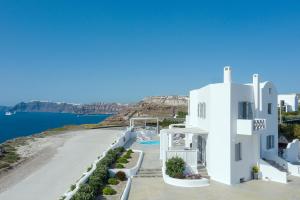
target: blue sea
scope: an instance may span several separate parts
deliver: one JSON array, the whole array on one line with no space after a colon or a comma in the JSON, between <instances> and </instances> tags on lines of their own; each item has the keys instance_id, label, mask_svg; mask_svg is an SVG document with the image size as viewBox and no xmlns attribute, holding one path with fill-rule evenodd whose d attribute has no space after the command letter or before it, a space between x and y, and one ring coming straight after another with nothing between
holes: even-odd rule
<instances>
[{"instance_id":1,"label":"blue sea","mask_svg":"<svg viewBox=\"0 0 300 200\"><path fill-rule=\"evenodd\" d=\"M0 143L1 143L7 140L22 136L26 136L41 132L49 129L61 127L65 125L73 125L88 124L99 123L111 115L80 115L65 113L39 113L21 112L13 115L7 116L3 114L5 113L0 113Z\"/></svg>"}]
</instances>

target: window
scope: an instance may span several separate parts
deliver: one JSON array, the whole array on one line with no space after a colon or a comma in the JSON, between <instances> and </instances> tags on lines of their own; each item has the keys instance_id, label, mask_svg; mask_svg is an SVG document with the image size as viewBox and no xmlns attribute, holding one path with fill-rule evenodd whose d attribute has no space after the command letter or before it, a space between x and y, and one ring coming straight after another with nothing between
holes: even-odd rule
<instances>
[{"instance_id":1,"label":"window","mask_svg":"<svg viewBox=\"0 0 300 200\"><path fill-rule=\"evenodd\" d=\"M204 119L206 118L206 104L204 103L199 103L198 106L198 117Z\"/></svg>"},{"instance_id":2,"label":"window","mask_svg":"<svg viewBox=\"0 0 300 200\"><path fill-rule=\"evenodd\" d=\"M268 114L272 114L272 103L268 103Z\"/></svg>"},{"instance_id":3,"label":"window","mask_svg":"<svg viewBox=\"0 0 300 200\"><path fill-rule=\"evenodd\" d=\"M267 136L266 150L267 149L273 149L274 147L274 135L271 135Z\"/></svg>"},{"instance_id":4,"label":"window","mask_svg":"<svg viewBox=\"0 0 300 200\"><path fill-rule=\"evenodd\" d=\"M241 149L241 143L237 143L236 145L235 143L235 161L239 161L242 160Z\"/></svg>"},{"instance_id":5,"label":"window","mask_svg":"<svg viewBox=\"0 0 300 200\"><path fill-rule=\"evenodd\" d=\"M239 102L238 107L238 119L253 119L253 103L249 102Z\"/></svg>"},{"instance_id":6,"label":"window","mask_svg":"<svg viewBox=\"0 0 300 200\"><path fill-rule=\"evenodd\" d=\"M272 88L269 88L269 95L273 94L272 93Z\"/></svg>"}]
</instances>

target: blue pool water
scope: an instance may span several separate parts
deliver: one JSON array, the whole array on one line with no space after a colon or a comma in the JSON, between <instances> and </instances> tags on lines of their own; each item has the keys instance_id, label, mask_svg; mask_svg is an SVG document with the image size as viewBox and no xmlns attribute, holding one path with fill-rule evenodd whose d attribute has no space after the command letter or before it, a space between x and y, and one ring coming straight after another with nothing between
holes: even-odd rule
<instances>
[{"instance_id":1,"label":"blue pool water","mask_svg":"<svg viewBox=\"0 0 300 200\"><path fill-rule=\"evenodd\" d=\"M150 145L159 145L160 143L160 141L156 140L150 140L148 141L143 141L139 142L139 144Z\"/></svg>"},{"instance_id":2,"label":"blue pool water","mask_svg":"<svg viewBox=\"0 0 300 200\"><path fill-rule=\"evenodd\" d=\"M89 124L98 123L104 120L111 115L102 114L104 115L80 115L64 113L20 113L22 112L9 116L5 116L4 113L0 113L0 143L10 139L22 136L26 136L44 131L49 129L61 127L67 125L72 125Z\"/></svg>"}]
</instances>

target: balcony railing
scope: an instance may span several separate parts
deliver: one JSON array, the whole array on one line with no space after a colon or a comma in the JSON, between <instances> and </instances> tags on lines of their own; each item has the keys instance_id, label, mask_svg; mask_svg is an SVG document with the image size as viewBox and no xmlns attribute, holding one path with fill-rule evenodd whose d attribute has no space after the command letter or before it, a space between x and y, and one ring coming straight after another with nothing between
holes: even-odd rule
<instances>
[{"instance_id":1,"label":"balcony railing","mask_svg":"<svg viewBox=\"0 0 300 200\"><path fill-rule=\"evenodd\" d=\"M262 130L266 128L266 119L254 119L253 122L253 129L254 131L258 131Z\"/></svg>"},{"instance_id":2,"label":"balcony railing","mask_svg":"<svg viewBox=\"0 0 300 200\"><path fill-rule=\"evenodd\" d=\"M244 135L251 135L257 133L258 133L263 130L266 129L266 119L238 119L237 122L237 134Z\"/></svg>"}]
</instances>

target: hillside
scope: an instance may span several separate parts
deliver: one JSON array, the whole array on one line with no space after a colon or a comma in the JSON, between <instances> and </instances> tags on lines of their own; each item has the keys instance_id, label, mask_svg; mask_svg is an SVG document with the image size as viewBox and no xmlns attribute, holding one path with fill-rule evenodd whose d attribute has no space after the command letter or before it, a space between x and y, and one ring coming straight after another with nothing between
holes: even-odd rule
<instances>
[{"instance_id":1,"label":"hillside","mask_svg":"<svg viewBox=\"0 0 300 200\"><path fill-rule=\"evenodd\" d=\"M10 109L10 111L14 112L58 112L65 113L86 114L115 114L119 112L121 110L127 107L126 105L122 105L115 103L103 103L85 104L81 105L77 104L64 103L48 102L36 101L32 101L30 102L23 102L19 103Z\"/></svg>"}]
</instances>

